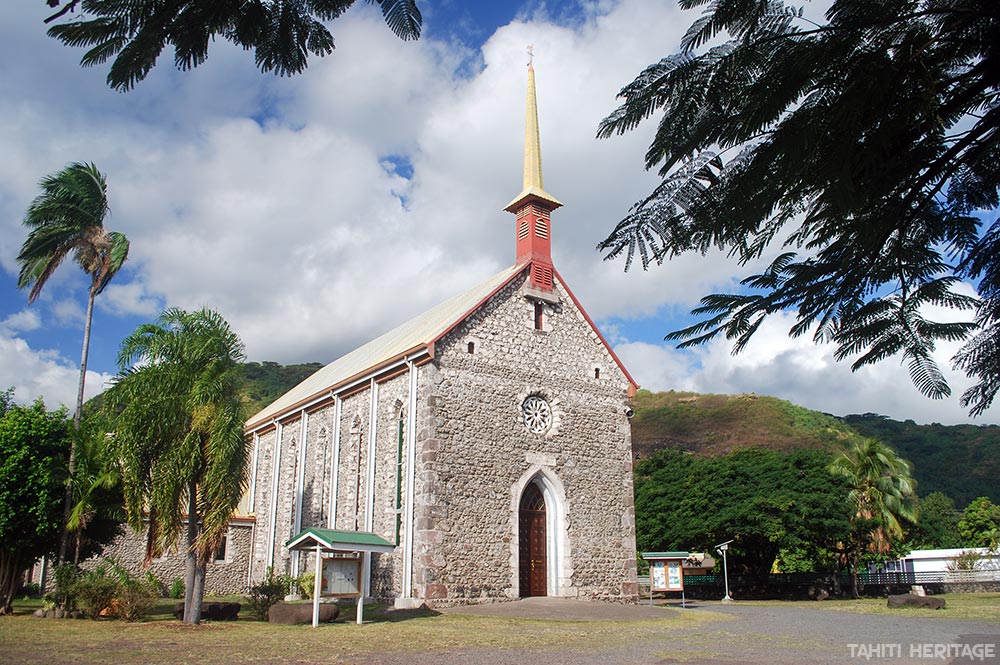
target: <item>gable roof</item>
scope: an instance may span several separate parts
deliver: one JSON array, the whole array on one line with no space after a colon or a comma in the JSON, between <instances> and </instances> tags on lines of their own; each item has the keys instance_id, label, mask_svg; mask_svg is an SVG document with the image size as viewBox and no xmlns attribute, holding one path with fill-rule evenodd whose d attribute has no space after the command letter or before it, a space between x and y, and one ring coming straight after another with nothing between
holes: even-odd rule
<instances>
[{"instance_id":1,"label":"gable roof","mask_svg":"<svg viewBox=\"0 0 1000 665\"><path fill-rule=\"evenodd\" d=\"M476 286L444 302L339 358L314 373L249 419L246 424L246 431L256 430L289 413L392 364L421 356L432 357L434 344L470 315L486 301L531 266L530 262L511 266ZM629 381L629 396L633 396L638 386L604 337L557 271L556 279Z\"/></svg>"},{"instance_id":2,"label":"gable roof","mask_svg":"<svg viewBox=\"0 0 1000 665\"><path fill-rule=\"evenodd\" d=\"M325 551L352 551L390 553L396 548L392 543L373 533L369 532L340 530L315 527L305 529L285 543L289 550L309 550L318 545Z\"/></svg>"}]
</instances>

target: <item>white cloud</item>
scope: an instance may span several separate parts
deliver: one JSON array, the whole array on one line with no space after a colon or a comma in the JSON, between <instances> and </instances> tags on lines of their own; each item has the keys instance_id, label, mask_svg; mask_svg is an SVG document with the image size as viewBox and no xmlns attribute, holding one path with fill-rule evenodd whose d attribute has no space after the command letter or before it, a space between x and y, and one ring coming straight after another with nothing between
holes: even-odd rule
<instances>
[{"instance_id":1,"label":"white cloud","mask_svg":"<svg viewBox=\"0 0 1000 665\"><path fill-rule=\"evenodd\" d=\"M41 327L41 319L35 310L25 309L12 314L0 321L0 331L4 331L19 332L36 330Z\"/></svg>"},{"instance_id":2,"label":"white cloud","mask_svg":"<svg viewBox=\"0 0 1000 665\"><path fill-rule=\"evenodd\" d=\"M56 352L32 349L24 339L11 336L0 328L0 356L3 360L3 371L0 377L0 390L15 387L14 399L19 403L26 404L41 396L50 410L57 408L61 405L66 406L71 414L75 408L79 376L79 366L74 366L58 356ZM111 375L88 370L85 388L85 400L100 393L111 379Z\"/></svg>"}]
</instances>

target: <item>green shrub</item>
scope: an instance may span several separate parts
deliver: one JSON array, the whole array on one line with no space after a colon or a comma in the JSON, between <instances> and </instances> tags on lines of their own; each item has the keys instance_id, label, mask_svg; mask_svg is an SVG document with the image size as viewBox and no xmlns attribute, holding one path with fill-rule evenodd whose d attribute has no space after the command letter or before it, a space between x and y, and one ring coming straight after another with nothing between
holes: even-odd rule
<instances>
[{"instance_id":1,"label":"green shrub","mask_svg":"<svg viewBox=\"0 0 1000 665\"><path fill-rule=\"evenodd\" d=\"M185 585L184 580L178 577L173 580L169 590L169 597L173 599L181 599L185 597Z\"/></svg>"},{"instance_id":2,"label":"green shrub","mask_svg":"<svg viewBox=\"0 0 1000 665\"><path fill-rule=\"evenodd\" d=\"M41 594L41 590L38 583L34 582L28 582L23 585L21 591L23 594L25 599L36 597L39 597Z\"/></svg>"},{"instance_id":3,"label":"green shrub","mask_svg":"<svg viewBox=\"0 0 1000 665\"><path fill-rule=\"evenodd\" d=\"M258 584L251 586L249 592L249 604L251 613L258 621L267 621L270 607L281 601L288 592L292 579L286 575L275 576L272 569L268 568L266 577Z\"/></svg>"},{"instance_id":4,"label":"green shrub","mask_svg":"<svg viewBox=\"0 0 1000 665\"><path fill-rule=\"evenodd\" d=\"M119 592L116 598L116 617L131 622L139 621L152 607L160 595L160 583L150 571L143 577L132 577L124 568L120 568L121 577L119 587Z\"/></svg>"},{"instance_id":5,"label":"green shrub","mask_svg":"<svg viewBox=\"0 0 1000 665\"><path fill-rule=\"evenodd\" d=\"M120 583L118 577L110 572L111 562L103 561L96 568L85 573L77 579L73 587L73 594L81 607L89 617L95 620L112 607L120 589Z\"/></svg>"}]
</instances>

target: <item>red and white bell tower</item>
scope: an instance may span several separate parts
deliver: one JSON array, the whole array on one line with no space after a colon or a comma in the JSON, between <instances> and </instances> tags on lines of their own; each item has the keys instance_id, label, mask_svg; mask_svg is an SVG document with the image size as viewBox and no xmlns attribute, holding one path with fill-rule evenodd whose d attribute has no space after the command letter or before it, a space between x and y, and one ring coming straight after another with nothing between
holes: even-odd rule
<instances>
[{"instance_id":1,"label":"red and white bell tower","mask_svg":"<svg viewBox=\"0 0 1000 665\"><path fill-rule=\"evenodd\" d=\"M530 263L528 290L537 292L541 295L551 294L553 289L553 267L550 250L551 244L551 212L563 204L543 190L541 157L534 74L533 66L529 60L524 159L523 187L521 193L503 209L516 216L516 261L518 265Z\"/></svg>"}]
</instances>

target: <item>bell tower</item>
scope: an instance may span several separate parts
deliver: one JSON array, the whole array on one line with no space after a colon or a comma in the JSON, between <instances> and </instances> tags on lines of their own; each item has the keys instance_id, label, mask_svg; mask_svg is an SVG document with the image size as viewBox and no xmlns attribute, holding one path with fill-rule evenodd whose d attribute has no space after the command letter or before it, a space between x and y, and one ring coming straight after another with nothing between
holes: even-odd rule
<instances>
[{"instance_id":1,"label":"bell tower","mask_svg":"<svg viewBox=\"0 0 1000 665\"><path fill-rule=\"evenodd\" d=\"M550 295L553 289L553 267L550 250L551 246L551 212L563 204L543 189L540 143L533 63L529 58L526 115L523 182L522 192L503 209L515 215L516 261L518 265L530 263L528 289Z\"/></svg>"}]
</instances>

